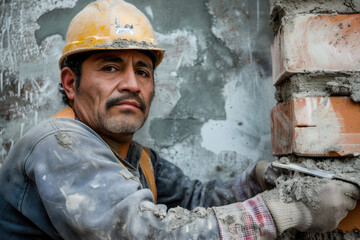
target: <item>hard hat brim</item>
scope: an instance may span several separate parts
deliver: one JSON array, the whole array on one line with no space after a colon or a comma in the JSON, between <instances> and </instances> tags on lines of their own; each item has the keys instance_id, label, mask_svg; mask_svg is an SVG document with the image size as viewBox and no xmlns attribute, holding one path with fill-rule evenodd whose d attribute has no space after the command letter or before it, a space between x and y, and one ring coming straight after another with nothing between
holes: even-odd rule
<instances>
[{"instance_id":1,"label":"hard hat brim","mask_svg":"<svg viewBox=\"0 0 360 240\"><path fill-rule=\"evenodd\" d=\"M149 51L153 54L155 58L154 65L154 69L160 64L163 58L165 51L165 49L159 48L148 48L134 47L120 48L100 47L88 47L90 48L85 48L77 49L70 51L66 52L60 59L58 65L59 63L59 67L61 70L61 65L62 63L68 56L80 53L92 51L110 51L129 50L136 50Z\"/></svg>"}]
</instances>

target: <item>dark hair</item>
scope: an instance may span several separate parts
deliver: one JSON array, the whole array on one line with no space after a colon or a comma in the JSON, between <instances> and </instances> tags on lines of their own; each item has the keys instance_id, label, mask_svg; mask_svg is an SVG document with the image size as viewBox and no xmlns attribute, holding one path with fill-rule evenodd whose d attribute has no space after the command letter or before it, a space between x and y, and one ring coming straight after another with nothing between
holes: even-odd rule
<instances>
[{"instance_id":1,"label":"dark hair","mask_svg":"<svg viewBox=\"0 0 360 240\"><path fill-rule=\"evenodd\" d=\"M68 56L67 58L62 61L61 65L61 69L65 68L63 67L68 67L72 70L76 77L75 87L75 91L79 89L81 76L82 71L81 70L83 62L93 54L93 51L89 51L87 52L83 52ZM62 83L60 82L58 87L62 100L65 105L69 105L69 101L70 101L66 94L64 89Z\"/></svg>"}]
</instances>

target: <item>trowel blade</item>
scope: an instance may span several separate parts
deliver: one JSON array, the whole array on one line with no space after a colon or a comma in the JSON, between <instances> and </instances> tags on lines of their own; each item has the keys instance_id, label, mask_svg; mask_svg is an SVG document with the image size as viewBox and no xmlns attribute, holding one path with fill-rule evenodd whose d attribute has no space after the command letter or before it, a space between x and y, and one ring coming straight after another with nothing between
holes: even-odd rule
<instances>
[{"instance_id":1,"label":"trowel blade","mask_svg":"<svg viewBox=\"0 0 360 240\"><path fill-rule=\"evenodd\" d=\"M344 176L327 171L322 170L318 169L313 169L313 170L298 166L298 165L290 163L285 164L277 162L271 162L274 167L285 169L292 171L294 171L317 177L331 179L335 179L340 180L357 185L359 188L360 186L360 182L355 179L356 178Z\"/></svg>"}]
</instances>

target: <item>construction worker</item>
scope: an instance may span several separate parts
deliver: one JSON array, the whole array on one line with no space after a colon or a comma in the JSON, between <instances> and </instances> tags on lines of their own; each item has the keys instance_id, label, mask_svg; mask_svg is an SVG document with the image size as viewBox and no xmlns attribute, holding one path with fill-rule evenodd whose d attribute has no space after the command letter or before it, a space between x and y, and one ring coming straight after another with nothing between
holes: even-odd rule
<instances>
[{"instance_id":1,"label":"construction worker","mask_svg":"<svg viewBox=\"0 0 360 240\"><path fill-rule=\"evenodd\" d=\"M205 183L191 180L177 167L162 158L154 151L132 140L134 133L145 123L154 94L154 71L163 58L164 50L157 47L152 28L148 20L136 7L121 0L100 0L85 7L70 23L62 56L59 62L61 69L61 91L64 101L69 107L61 111L52 118L40 124L31 130L13 146L0 170L0 239L231 239L274 239L286 229L293 228L303 231L316 231L321 232L333 230L350 209L354 208L360 191L351 184L330 180L317 188L319 206L314 208L301 201L285 203L279 199L279 188L261 192L272 187L278 174L265 160L249 166L247 171L226 182L212 181Z\"/></svg>"}]
</instances>

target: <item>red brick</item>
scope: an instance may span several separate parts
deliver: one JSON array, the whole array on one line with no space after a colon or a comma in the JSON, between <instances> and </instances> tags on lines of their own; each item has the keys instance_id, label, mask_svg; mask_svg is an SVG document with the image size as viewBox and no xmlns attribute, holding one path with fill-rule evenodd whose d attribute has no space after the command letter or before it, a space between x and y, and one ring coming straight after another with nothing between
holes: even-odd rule
<instances>
[{"instance_id":1,"label":"red brick","mask_svg":"<svg viewBox=\"0 0 360 240\"><path fill-rule=\"evenodd\" d=\"M349 212L347 216L340 222L337 229L341 230L344 232L349 232L355 229L360 229L360 203L359 200L354 210L350 211Z\"/></svg>"},{"instance_id":2,"label":"red brick","mask_svg":"<svg viewBox=\"0 0 360 240\"><path fill-rule=\"evenodd\" d=\"M360 14L328 15L330 14L319 15L307 14L305 15L297 15L292 21L284 20L280 29L274 40L271 50L273 71L273 83L275 85L291 75L297 73L323 71L327 72L348 71L360 71Z\"/></svg>"},{"instance_id":3,"label":"red brick","mask_svg":"<svg viewBox=\"0 0 360 240\"><path fill-rule=\"evenodd\" d=\"M293 154L300 156L357 156L360 152L360 104L352 101L346 97L318 97L316 98L306 98L296 99L289 102L279 104L271 110L271 121L272 135L273 155L279 156Z\"/></svg>"}]
</instances>

